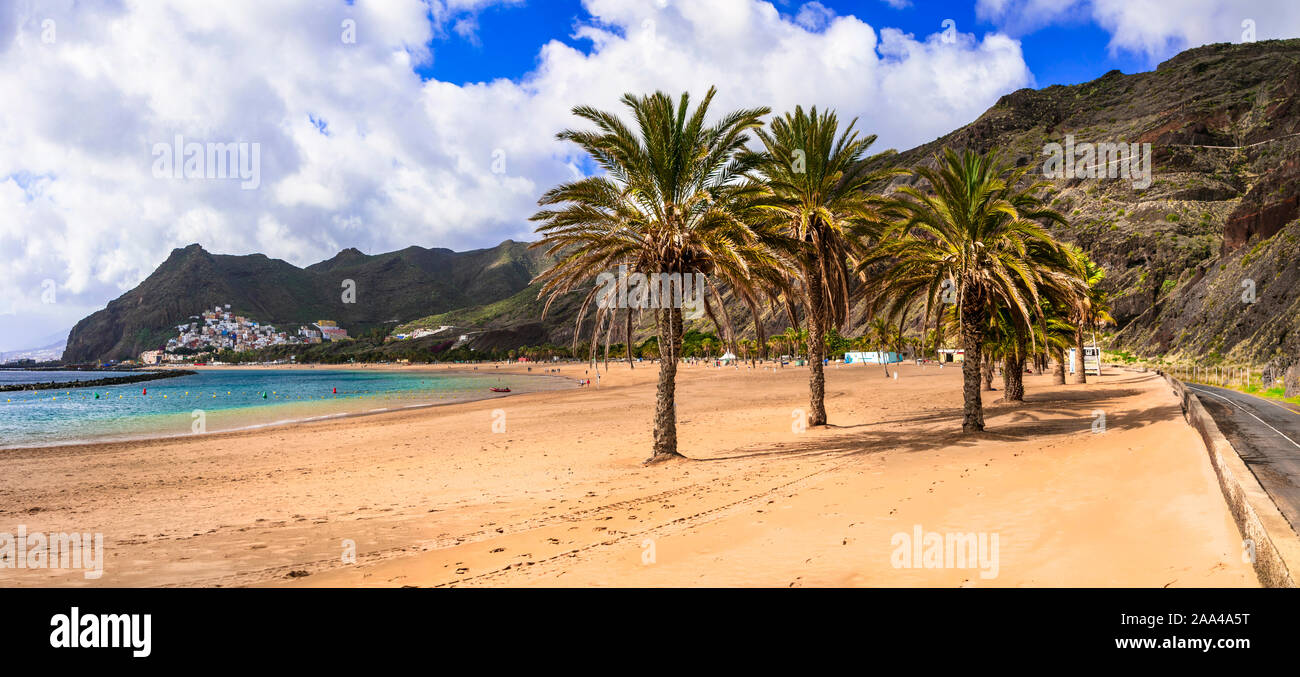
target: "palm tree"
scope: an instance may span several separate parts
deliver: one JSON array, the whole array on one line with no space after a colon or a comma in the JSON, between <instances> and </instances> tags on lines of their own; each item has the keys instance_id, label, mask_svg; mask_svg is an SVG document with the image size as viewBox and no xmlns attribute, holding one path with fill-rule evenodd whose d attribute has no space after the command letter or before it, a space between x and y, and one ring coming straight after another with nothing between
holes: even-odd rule
<instances>
[{"instance_id":1,"label":"palm tree","mask_svg":"<svg viewBox=\"0 0 1300 677\"><path fill-rule=\"evenodd\" d=\"M985 429L980 388L982 355L989 318L999 308L1004 308L1016 325L1029 327L1039 311L1039 289L1051 278L1067 275L1069 270L1059 270L1063 258L1052 254L1062 249L1038 221L1066 222L1064 217L1046 206L1039 192L1051 184L1024 181L1028 167L1016 169L1005 164L996 152L985 154L947 149L934 158L934 167L918 167L912 174L928 184L928 193L913 185L902 187L896 208L900 218L876 252L858 267L863 273L883 268L866 283L872 309L898 309L921 300L928 316L940 310L941 292L955 290L955 311L965 354L963 364L964 432L977 432Z\"/></svg>"},{"instance_id":2,"label":"palm tree","mask_svg":"<svg viewBox=\"0 0 1300 677\"><path fill-rule=\"evenodd\" d=\"M875 135L859 136L853 120L841 132L835 112L796 107L794 111L773 119L767 129L756 132L764 147L752 176L769 188L756 206L779 236L784 253L794 264L798 297L805 310L810 378L810 425L817 426L827 423L825 406L824 337L829 328L841 329L848 315L851 260L858 254L868 225L880 222L876 212L883 199L865 189L898 171L870 169L867 152L876 139Z\"/></svg>"},{"instance_id":3,"label":"palm tree","mask_svg":"<svg viewBox=\"0 0 1300 677\"><path fill-rule=\"evenodd\" d=\"M565 130L557 137L581 146L604 172L554 187L538 201L544 208L532 217L542 238L532 246L547 246L556 263L538 277L548 306L560 296L588 286L601 273L622 265L635 274L679 276L701 274L712 277L710 285L724 282L741 294L751 293L751 271L781 265L744 216L744 205L753 201L761 187L743 177L752 165L743 149L769 108L756 108L731 112L712 124L706 122L713 87L693 110L687 93L676 101L663 92L645 96L624 95L621 101L633 115L631 127L614 114L581 105L573 114L595 125L595 131ZM683 314L679 303L663 303L654 312L660 358L654 426L654 445L650 463L681 457L676 448L675 379L682 346ZM588 292L578 315L579 331L587 308L601 287L596 286ZM597 311L595 334L609 314Z\"/></svg>"},{"instance_id":4,"label":"palm tree","mask_svg":"<svg viewBox=\"0 0 1300 677\"><path fill-rule=\"evenodd\" d=\"M767 340L767 345L770 352L777 355L779 361L779 354L782 350L783 339L779 336L773 336Z\"/></svg>"},{"instance_id":5,"label":"palm tree","mask_svg":"<svg viewBox=\"0 0 1300 677\"><path fill-rule=\"evenodd\" d=\"M884 369L884 373L887 379L890 376L884 350L891 343L893 332L893 327L888 321L881 317L874 317L868 327L868 332L875 346L878 358L879 358Z\"/></svg>"},{"instance_id":6,"label":"palm tree","mask_svg":"<svg viewBox=\"0 0 1300 677\"><path fill-rule=\"evenodd\" d=\"M1050 304L1043 325L1042 342L1047 352L1055 361L1055 366L1053 370L1053 381L1057 386L1066 384L1065 354L1075 338L1077 331L1075 327L1067 322L1060 311Z\"/></svg>"},{"instance_id":7,"label":"palm tree","mask_svg":"<svg viewBox=\"0 0 1300 677\"><path fill-rule=\"evenodd\" d=\"M1076 351L1074 362L1076 384L1087 384L1084 366L1084 331L1090 328L1095 332L1098 326L1114 322L1110 314L1109 294L1100 288L1106 277L1106 271L1080 250L1074 249L1073 253L1077 261L1077 273L1087 289L1074 298L1075 344Z\"/></svg>"},{"instance_id":8,"label":"palm tree","mask_svg":"<svg viewBox=\"0 0 1300 677\"><path fill-rule=\"evenodd\" d=\"M747 361L751 362L751 366L757 366L751 359L751 355L756 355L755 347L756 345L756 340L745 338L738 341L738 346L742 352L741 361L743 362Z\"/></svg>"},{"instance_id":9,"label":"palm tree","mask_svg":"<svg viewBox=\"0 0 1300 677\"><path fill-rule=\"evenodd\" d=\"M941 329L926 329L924 338L921 342L921 346L922 355L924 355L925 347L930 346L932 347L936 362L942 362L940 352L944 339L943 333Z\"/></svg>"},{"instance_id":10,"label":"palm tree","mask_svg":"<svg viewBox=\"0 0 1300 677\"><path fill-rule=\"evenodd\" d=\"M1041 347L1047 348L1047 322L1055 306L1065 307L1086 293L1082 282L1077 275L1080 263L1075 252L1066 246L1045 247L1039 243L1031 243L1028 248L1039 266L1039 301L1035 324L1025 324L1015 315L1010 315L1000 308L993 317L996 325L995 334L1003 340L1000 349L1004 364L1004 386L1003 401L1010 403L1024 402L1023 377L1028 357Z\"/></svg>"},{"instance_id":11,"label":"palm tree","mask_svg":"<svg viewBox=\"0 0 1300 677\"><path fill-rule=\"evenodd\" d=\"M801 344L800 330L793 327L789 327L781 334L781 338L786 347L788 352L793 359L802 353Z\"/></svg>"},{"instance_id":12,"label":"palm tree","mask_svg":"<svg viewBox=\"0 0 1300 677\"><path fill-rule=\"evenodd\" d=\"M1024 347L1025 327L1017 325L1011 314L1004 308L999 308L991 316L984 346L984 354L990 359L986 360L988 367L984 373L985 390L991 390L992 373L996 358L1003 361L1003 388L1002 401L1009 403L1022 402L1024 393L1023 376L1025 357Z\"/></svg>"}]
</instances>

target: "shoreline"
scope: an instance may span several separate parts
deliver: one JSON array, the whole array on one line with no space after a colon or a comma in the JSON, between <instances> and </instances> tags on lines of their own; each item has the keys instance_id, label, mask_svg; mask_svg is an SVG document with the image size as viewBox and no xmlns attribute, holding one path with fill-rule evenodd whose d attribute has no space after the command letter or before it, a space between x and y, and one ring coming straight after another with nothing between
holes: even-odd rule
<instances>
[{"instance_id":1,"label":"shoreline","mask_svg":"<svg viewBox=\"0 0 1300 677\"><path fill-rule=\"evenodd\" d=\"M491 392L483 397L466 397L448 401L426 402L401 406L384 407L362 411L351 411L301 417L266 423L260 423L228 429L202 433L181 433L166 435L151 434L147 435L119 437L102 437L25 445L0 446L0 455L12 452L35 452L104 445L126 445L173 441L201 436L206 437L231 437L279 428L288 428L322 422L381 415L499 399L542 392L556 392L579 388L571 383L569 388L560 387L538 391L501 393ZM526 373L513 375L558 378L571 381L570 379L552 374L537 374ZM261 409L275 404L250 407L245 409ZM479 372L443 372L448 374L463 373L473 375ZM177 373L176 376L192 375L197 372Z\"/></svg>"}]
</instances>

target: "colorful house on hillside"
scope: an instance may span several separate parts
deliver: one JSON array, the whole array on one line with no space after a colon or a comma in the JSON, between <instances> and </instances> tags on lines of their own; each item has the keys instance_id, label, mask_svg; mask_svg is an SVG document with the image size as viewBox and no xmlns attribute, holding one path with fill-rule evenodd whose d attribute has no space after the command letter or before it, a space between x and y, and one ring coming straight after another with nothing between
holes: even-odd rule
<instances>
[{"instance_id":1,"label":"colorful house on hillside","mask_svg":"<svg viewBox=\"0 0 1300 677\"><path fill-rule=\"evenodd\" d=\"M339 327L335 321L329 320L319 320L314 326L319 332L322 339L328 341L345 340L349 338L346 330Z\"/></svg>"}]
</instances>

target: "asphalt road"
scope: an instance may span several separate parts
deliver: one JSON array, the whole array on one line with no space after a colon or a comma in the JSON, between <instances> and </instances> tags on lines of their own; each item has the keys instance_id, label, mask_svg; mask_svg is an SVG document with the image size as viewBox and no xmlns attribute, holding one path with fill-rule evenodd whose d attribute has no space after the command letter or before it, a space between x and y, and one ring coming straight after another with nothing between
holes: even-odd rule
<instances>
[{"instance_id":1,"label":"asphalt road","mask_svg":"<svg viewBox=\"0 0 1300 677\"><path fill-rule=\"evenodd\" d=\"M1195 384L1187 384L1197 395L1220 429L1237 450L1295 530L1300 534L1300 408L1217 387Z\"/></svg>"}]
</instances>

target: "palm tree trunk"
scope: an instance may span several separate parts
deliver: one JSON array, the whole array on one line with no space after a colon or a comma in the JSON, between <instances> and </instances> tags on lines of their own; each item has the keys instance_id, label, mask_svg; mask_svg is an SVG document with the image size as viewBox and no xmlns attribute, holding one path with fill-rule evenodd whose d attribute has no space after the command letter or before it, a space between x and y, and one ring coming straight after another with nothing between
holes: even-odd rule
<instances>
[{"instance_id":1,"label":"palm tree trunk","mask_svg":"<svg viewBox=\"0 0 1300 677\"><path fill-rule=\"evenodd\" d=\"M1004 383L1003 402L1023 402L1024 389L1023 384L1023 375L1025 364L1025 358L1022 351L1016 350L1007 353L1004 359Z\"/></svg>"},{"instance_id":2,"label":"palm tree trunk","mask_svg":"<svg viewBox=\"0 0 1300 677\"><path fill-rule=\"evenodd\" d=\"M995 374L995 364L992 356L989 356L990 359L985 360L981 367L982 385L982 390L992 392L996 390L993 386L993 382Z\"/></svg>"},{"instance_id":3,"label":"palm tree trunk","mask_svg":"<svg viewBox=\"0 0 1300 677\"><path fill-rule=\"evenodd\" d=\"M940 334L941 330L942 312L936 313L934 350L935 354L935 361L942 364L942 357L940 353L940 346L942 342L942 338Z\"/></svg>"},{"instance_id":4,"label":"palm tree trunk","mask_svg":"<svg viewBox=\"0 0 1300 677\"><path fill-rule=\"evenodd\" d=\"M677 334L680 310L676 309L655 309L659 335L660 368L657 387L653 455L644 463L652 464L683 457L677 451L676 413L675 404L675 380L677 369L677 361L680 350Z\"/></svg>"},{"instance_id":5,"label":"palm tree trunk","mask_svg":"<svg viewBox=\"0 0 1300 677\"><path fill-rule=\"evenodd\" d=\"M630 369L634 369L634 365L632 353L632 348L633 342L632 338L633 328L632 309L628 308L626 312L625 329L625 340L627 359Z\"/></svg>"},{"instance_id":6,"label":"palm tree trunk","mask_svg":"<svg viewBox=\"0 0 1300 677\"><path fill-rule=\"evenodd\" d=\"M1066 384L1065 354L1063 349L1058 349L1055 354L1056 360L1056 365L1054 369L1054 385L1062 385Z\"/></svg>"},{"instance_id":7,"label":"palm tree trunk","mask_svg":"<svg viewBox=\"0 0 1300 677\"><path fill-rule=\"evenodd\" d=\"M824 401L825 395L825 380L823 358L825 348L823 334L825 309L820 277L814 269L808 276L808 287L810 306L808 317L808 351L810 362L810 402L809 425L816 426L826 425L827 417Z\"/></svg>"},{"instance_id":8,"label":"palm tree trunk","mask_svg":"<svg viewBox=\"0 0 1300 677\"><path fill-rule=\"evenodd\" d=\"M752 297L747 294L743 296L754 320L756 340L754 363L756 367L756 362L759 357L765 360L767 356L766 336L762 321L761 312Z\"/></svg>"},{"instance_id":9,"label":"palm tree trunk","mask_svg":"<svg viewBox=\"0 0 1300 677\"><path fill-rule=\"evenodd\" d=\"M980 432L984 430L984 422L980 389L981 381L982 315L971 306L979 307L977 304L968 304L969 311L964 314L961 327L964 356L962 368L963 378L963 394L964 404L963 433Z\"/></svg>"},{"instance_id":10,"label":"palm tree trunk","mask_svg":"<svg viewBox=\"0 0 1300 677\"><path fill-rule=\"evenodd\" d=\"M1080 328L1076 332L1076 352L1074 360L1075 372L1075 384L1087 384L1086 374L1084 368L1084 336L1081 322Z\"/></svg>"}]
</instances>

